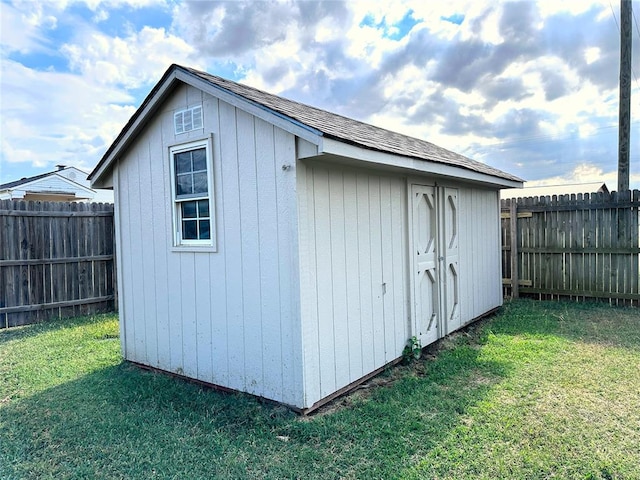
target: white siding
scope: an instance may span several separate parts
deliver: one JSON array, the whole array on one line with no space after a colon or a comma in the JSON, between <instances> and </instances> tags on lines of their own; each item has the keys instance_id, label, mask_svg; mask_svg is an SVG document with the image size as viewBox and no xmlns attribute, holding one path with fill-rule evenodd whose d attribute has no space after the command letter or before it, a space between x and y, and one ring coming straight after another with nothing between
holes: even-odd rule
<instances>
[{"instance_id":1,"label":"white siding","mask_svg":"<svg viewBox=\"0 0 640 480\"><path fill-rule=\"evenodd\" d=\"M300 263L305 379L305 408L400 356L409 335L407 260L406 179L362 171L303 164L298 163L298 178L300 237Z\"/></svg>"},{"instance_id":2,"label":"white siding","mask_svg":"<svg viewBox=\"0 0 640 480\"><path fill-rule=\"evenodd\" d=\"M208 382L248 392L297 406L302 405L302 379L297 251L297 224L295 192L295 137L230 105L188 86L177 89L119 162L115 190L118 206L120 297L124 352L127 359ZM212 136L217 252L201 252L173 247L171 183L169 146ZM173 111L203 103L204 128L175 136L173 126ZM291 169L283 171L282 164L292 165Z\"/></svg>"},{"instance_id":3,"label":"white siding","mask_svg":"<svg viewBox=\"0 0 640 480\"><path fill-rule=\"evenodd\" d=\"M84 195L86 191L74 186L68 182L60 178L54 176L50 176L36 182L31 183L26 189L30 191L40 191L47 192L51 191L66 192L77 192Z\"/></svg>"},{"instance_id":4,"label":"white siding","mask_svg":"<svg viewBox=\"0 0 640 480\"><path fill-rule=\"evenodd\" d=\"M501 273L500 251L501 247L498 191L465 187L459 189L459 226L460 230L459 245L459 266L460 272L461 326L502 304Z\"/></svg>"}]
</instances>

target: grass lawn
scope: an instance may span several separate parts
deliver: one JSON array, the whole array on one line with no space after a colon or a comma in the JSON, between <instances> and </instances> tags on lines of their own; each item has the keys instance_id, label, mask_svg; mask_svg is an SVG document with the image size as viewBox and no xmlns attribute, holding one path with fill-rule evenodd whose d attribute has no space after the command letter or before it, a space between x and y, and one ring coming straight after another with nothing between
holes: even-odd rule
<instances>
[{"instance_id":1,"label":"grass lawn","mask_svg":"<svg viewBox=\"0 0 640 480\"><path fill-rule=\"evenodd\" d=\"M501 313L447 339L411 365L392 368L356 392L333 403L309 418L301 418L280 407L262 404L252 397L239 394L224 394L160 374L151 373L122 362L119 352L117 319L114 315L73 319L0 331L0 479L127 478L169 478L182 479L217 478L330 479L334 478L473 479L640 479L640 310L616 308L601 305L520 301L506 304Z\"/></svg>"}]
</instances>

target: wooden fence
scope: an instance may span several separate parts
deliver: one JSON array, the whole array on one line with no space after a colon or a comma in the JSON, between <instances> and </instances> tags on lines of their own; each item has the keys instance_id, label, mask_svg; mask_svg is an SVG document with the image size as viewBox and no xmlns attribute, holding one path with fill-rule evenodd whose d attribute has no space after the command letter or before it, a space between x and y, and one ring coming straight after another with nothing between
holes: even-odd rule
<instances>
[{"instance_id":1,"label":"wooden fence","mask_svg":"<svg viewBox=\"0 0 640 480\"><path fill-rule=\"evenodd\" d=\"M27 324L55 317L66 317L115 310L115 289L113 205L93 203L31 202L11 200L0 200L0 328Z\"/></svg>"},{"instance_id":2,"label":"wooden fence","mask_svg":"<svg viewBox=\"0 0 640 480\"><path fill-rule=\"evenodd\" d=\"M615 304L640 305L639 278L639 225L640 191L634 190L621 193L603 193L510 199L501 201L503 294L516 297L522 294L542 299L563 297L573 299L595 298L606 299Z\"/></svg>"}]
</instances>

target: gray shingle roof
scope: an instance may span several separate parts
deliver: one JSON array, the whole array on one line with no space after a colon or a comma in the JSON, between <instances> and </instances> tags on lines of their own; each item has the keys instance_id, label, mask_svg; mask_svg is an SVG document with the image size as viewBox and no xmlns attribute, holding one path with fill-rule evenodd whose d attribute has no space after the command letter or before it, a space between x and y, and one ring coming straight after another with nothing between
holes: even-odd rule
<instances>
[{"instance_id":1,"label":"gray shingle roof","mask_svg":"<svg viewBox=\"0 0 640 480\"><path fill-rule=\"evenodd\" d=\"M375 126L278 96L198 70L177 65L175 66L214 85L294 120L318 131L327 137L368 149L450 165L501 178L521 182L520 178L425 141Z\"/></svg>"},{"instance_id":2,"label":"gray shingle roof","mask_svg":"<svg viewBox=\"0 0 640 480\"><path fill-rule=\"evenodd\" d=\"M49 172L37 175L30 177L25 177L19 180L14 181L6 183L0 185L0 190L8 189L16 187L37 180L41 179L56 173L55 171L53 172Z\"/></svg>"}]
</instances>

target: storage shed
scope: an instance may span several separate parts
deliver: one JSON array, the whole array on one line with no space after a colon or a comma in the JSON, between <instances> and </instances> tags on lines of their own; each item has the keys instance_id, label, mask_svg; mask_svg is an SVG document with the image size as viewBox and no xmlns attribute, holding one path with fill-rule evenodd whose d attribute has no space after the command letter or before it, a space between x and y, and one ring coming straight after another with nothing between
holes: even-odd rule
<instances>
[{"instance_id":1,"label":"storage shed","mask_svg":"<svg viewBox=\"0 0 640 480\"><path fill-rule=\"evenodd\" d=\"M426 142L302 104L190 68L172 64L90 174L93 187L114 189L121 340L124 357L133 362L277 401L303 411L313 409L399 358L409 338L416 335L424 347L501 305L499 189L521 186L521 179Z\"/></svg>"}]
</instances>

